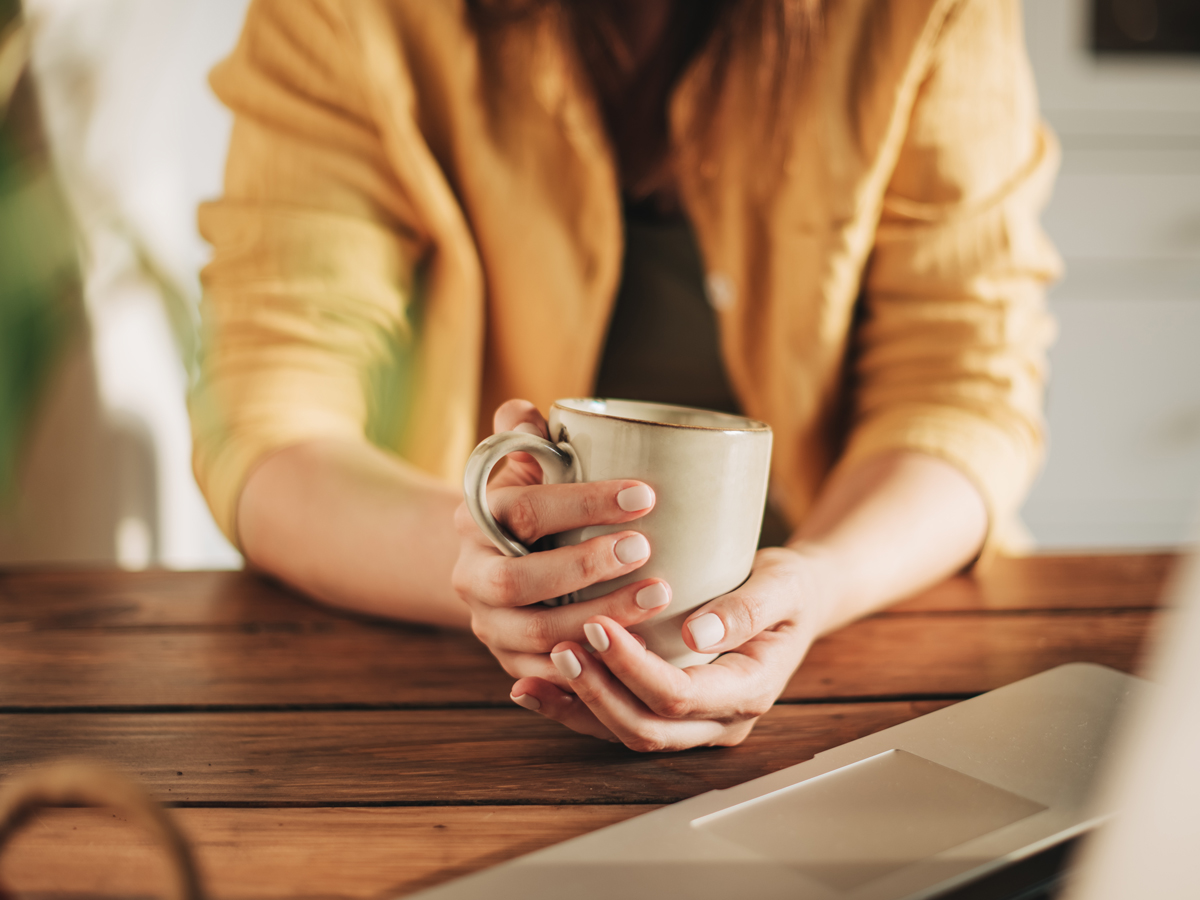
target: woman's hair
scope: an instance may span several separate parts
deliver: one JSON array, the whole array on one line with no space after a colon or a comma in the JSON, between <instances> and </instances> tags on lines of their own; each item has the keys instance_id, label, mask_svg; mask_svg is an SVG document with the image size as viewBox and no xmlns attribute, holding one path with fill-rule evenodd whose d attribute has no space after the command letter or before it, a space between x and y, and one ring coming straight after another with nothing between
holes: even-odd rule
<instances>
[{"instance_id":1,"label":"woman's hair","mask_svg":"<svg viewBox=\"0 0 1200 900\"><path fill-rule=\"evenodd\" d=\"M771 141L778 133L778 124L786 115L803 81L803 69L817 49L826 0L680 0L703 9L697 14L711 48L711 66L707 73L709 95L715 97L735 56L757 60L758 93L766 101L758 108L762 136ZM613 3L602 0L464 0L472 23L483 39L512 24L524 21L543 11L556 8L568 15L581 56L588 62L604 58L611 64L598 69L621 70L623 50L613 16Z\"/></svg>"}]
</instances>

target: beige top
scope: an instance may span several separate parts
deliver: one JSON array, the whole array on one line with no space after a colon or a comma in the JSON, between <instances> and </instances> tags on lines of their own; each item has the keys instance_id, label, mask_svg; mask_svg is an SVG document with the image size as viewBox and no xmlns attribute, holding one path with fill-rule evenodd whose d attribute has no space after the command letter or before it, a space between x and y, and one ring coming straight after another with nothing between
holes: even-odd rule
<instances>
[{"instance_id":1,"label":"beige top","mask_svg":"<svg viewBox=\"0 0 1200 900\"><path fill-rule=\"evenodd\" d=\"M222 528L236 540L236 502L250 469L270 452L292 443L327 436L370 439L451 484L458 481L467 455L504 398L527 397L545 410L556 397L585 395L591 389L621 268L621 206L613 159L595 101L559 17L549 12L510 30L502 45L480 48L458 0L256 0L236 51L212 73L213 88L236 115L223 198L200 209L200 228L215 250L204 273L206 349L192 404L196 474ZM822 52L811 68L778 165L749 137L749 113L762 98L756 59L735 57L717 97L700 95L712 54L702 49L671 96L672 155L679 194L704 256L707 293L718 311L723 359L743 410L775 428L773 482L777 502L793 524L801 520L830 469L890 449L909 448L946 458L974 480L988 504L995 533L1014 515L1041 457L1044 356L1053 331L1042 292L1060 263L1035 221L1056 169L1056 144L1039 122L1017 0L841 0L830 4Z\"/></svg>"}]
</instances>

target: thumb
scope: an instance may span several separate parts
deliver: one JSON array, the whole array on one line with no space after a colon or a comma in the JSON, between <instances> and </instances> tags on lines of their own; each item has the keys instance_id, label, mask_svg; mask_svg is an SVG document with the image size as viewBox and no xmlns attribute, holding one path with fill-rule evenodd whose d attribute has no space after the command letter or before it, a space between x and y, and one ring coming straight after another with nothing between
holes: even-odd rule
<instances>
[{"instance_id":1,"label":"thumb","mask_svg":"<svg viewBox=\"0 0 1200 900\"><path fill-rule=\"evenodd\" d=\"M693 611L684 622L681 632L685 643L697 652L720 653L738 648L764 631L795 618L802 604L809 600L815 586L812 578L806 578L805 559L786 548L770 548L759 551L750 577L737 589L715 599Z\"/></svg>"},{"instance_id":2,"label":"thumb","mask_svg":"<svg viewBox=\"0 0 1200 900\"><path fill-rule=\"evenodd\" d=\"M510 399L497 408L493 418L494 429L496 433L507 431L521 431L547 438L549 433L547 422L533 403L522 399ZM523 424L531 427L521 427Z\"/></svg>"},{"instance_id":3,"label":"thumb","mask_svg":"<svg viewBox=\"0 0 1200 900\"><path fill-rule=\"evenodd\" d=\"M745 643L764 629L771 618L769 601L747 583L741 588L716 599L694 611L685 622L682 629L684 641L695 651L706 653L719 653L734 649Z\"/></svg>"},{"instance_id":4,"label":"thumb","mask_svg":"<svg viewBox=\"0 0 1200 900\"><path fill-rule=\"evenodd\" d=\"M533 403L522 399L511 399L502 404L493 415L494 432L517 431L547 438L549 431L547 422ZM517 452L509 455L503 469L498 472L493 482L496 486L507 486L539 484L543 481L543 471L536 461L529 453Z\"/></svg>"}]
</instances>

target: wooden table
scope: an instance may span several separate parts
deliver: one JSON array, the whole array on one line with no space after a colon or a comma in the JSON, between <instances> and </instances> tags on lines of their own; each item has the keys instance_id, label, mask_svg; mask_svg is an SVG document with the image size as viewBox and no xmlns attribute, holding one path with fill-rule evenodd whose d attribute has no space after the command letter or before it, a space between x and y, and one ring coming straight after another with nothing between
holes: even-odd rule
<instances>
[{"instance_id":1,"label":"wooden table","mask_svg":"<svg viewBox=\"0 0 1200 900\"><path fill-rule=\"evenodd\" d=\"M1000 560L979 579L960 578L819 641L773 710L741 747L648 756L574 734L509 702L510 679L470 635L354 619L318 607L262 579L243 573L12 572L0 575L0 778L52 758L76 754L107 760L134 776L172 808L196 848L213 897L383 897L404 894L714 788L725 787L810 758L823 750L1065 662L1091 661L1135 671L1173 556L1163 554ZM0 883L16 894L160 895L168 881L156 847L111 810L72 809L42 813L0 858Z\"/></svg>"}]
</instances>

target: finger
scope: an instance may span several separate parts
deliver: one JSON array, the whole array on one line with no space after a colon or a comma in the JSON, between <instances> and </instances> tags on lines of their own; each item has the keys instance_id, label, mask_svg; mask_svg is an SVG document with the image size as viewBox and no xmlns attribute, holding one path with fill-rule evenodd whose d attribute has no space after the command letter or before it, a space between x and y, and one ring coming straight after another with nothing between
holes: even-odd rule
<instances>
[{"instance_id":1,"label":"finger","mask_svg":"<svg viewBox=\"0 0 1200 900\"><path fill-rule=\"evenodd\" d=\"M775 632L751 642L737 652L729 653L710 664L695 666L682 670L647 651L642 643L616 621L598 616L585 623L585 634L609 672L654 713L668 719L714 719L726 721L742 721L759 717L767 712L799 662L793 643ZM759 642L770 646L755 646Z\"/></svg>"},{"instance_id":2,"label":"finger","mask_svg":"<svg viewBox=\"0 0 1200 900\"><path fill-rule=\"evenodd\" d=\"M652 551L644 536L635 531L622 531L596 537L582 543L514 558L507 557L486 548L464 549L454 569L454 589L469 603L476 602L496 607L519 607L557 598L597 583L606 581L634 571L645 563Z\"/></svg>"},{"instance_id":3,"label":"finger","mask_svg":"<svg viewBox=\"0 0 1200 900\"><path fill-rule=\"evenodd\" d=\"M549 485L511 486L488 490L488 503L494 517L518 540L528 544L548 535L594 525L623 524L646 515L654 506L656 498L653 490L642 482L630 480L605 481Z\"/></svg>"},{"instance_id":4,"label":"finger","mask_svg":"<svg viewBox=\"0 0 1200 900\"><path fill-rule=\"evenodd\" d=\"M499 406L493 416L494 432L515 431L527 433L544 438L548 438L548 424L535 405L526 400L512 399ZM493 480L493 485L512 484L541 484L543 474L541 468L532 455L522 452L515 452L508 455L503 468Z\"/></svg>"},{"instance_id":5,"label":"finger","mask_svg":"<svg viewBox=\"0 0 1200 900\"><path fill-rule=\"evenodd\" d=\"M548 437L548 424L535 405L527 400L519 399L510 399L496 409L493 419L494 428L496 433L516 430L523 431L543 437ZM523 424L531 427L521 428Z\"/></svg>"},{"instance_id":6,"label":"finger","mask_svg":"<svg viewBox=\"0 0 1200 900\"><path fill-rule=\"evenodd\" d=\"M602 663L583 651L577 643L566 642L556 647L551 658L571 690L611 732L627 746L639 752L657 752L718 743L727 735L724 723L702 719L668 719L655 714L610 673Z\"/></svg>"},{"instance_id":7,"label":"finger","mask_svg":"<svg viewBox=\"0 0 1200 900\"><path fill-rule=\"evenodd\" d=\"M514 703L527 709L539 712L548 718L555 720L577 732L613 742L619 741L615 735L595 717L594 713L574 695L563 691L543 680L534 678L525 678L514 684L510 697Z\"/></svg>"},{"instance_id":8,"label":"finger","mask_svg":"<svg viewBox=\"0 0 1200 900\"><path fill-rule=\"evenodd\" d=\"M554 665L547 653L525 653L508 651L502 648L488 647L506 673L515 679L530 678L538 678L553 684L566 691L570 691L568 683Z\"/></svg>"},{"instance_id":9,"label":"finger","mask_svg":"<svg viewBox=\"0 0 1200 900\"><path fill-rule=\"evenodd\" d=\"M769 629L794 626L797 621L797 613L804 606L805 581L797 576L797 569L791 551L783 550L773 556L762 552L750 577L741 587L694 610L685 620L682 630L683 641L693 650L704 653L721 653L740 647L752 638Z\"/></svg>"},{"instance_id":10,"label":"finger","mask_svg":"<svg viewBox=\"0 0 1200 900\"><path fill-rule=\"evenodd\" d=\"M497 646L517 652L548 654L554 645L567 640L585 641L584 624L592 616L603 615L626 626L646 621L666 609L670 601L670 587L661 580L649 579L634 582L597 599L555 607L529 606L516 608L496 607L474 610L472 626L477 637L488 646Z\"/></svg>"}]
</instances>

